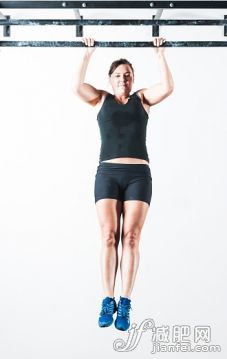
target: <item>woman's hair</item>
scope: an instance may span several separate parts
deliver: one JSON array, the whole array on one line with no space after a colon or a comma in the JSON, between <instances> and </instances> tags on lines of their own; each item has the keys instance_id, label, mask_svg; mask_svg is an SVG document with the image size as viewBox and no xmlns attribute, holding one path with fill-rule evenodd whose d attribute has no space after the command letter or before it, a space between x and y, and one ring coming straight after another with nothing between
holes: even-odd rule
<instances>
[{"instance_id":1,"label":"woman's hair","mask_svg":"<svg viewBox=\"0 0 227 359\"><path fill-rule=\"evenodd\" d=\"M111 74L115 71L118 66L124 64L129 65L134 75L134 70L132 64L126 59L121 58L121 59L114 61L111 65L109 70L108 75L111 76Z\"/></svg>"}]
</instances>

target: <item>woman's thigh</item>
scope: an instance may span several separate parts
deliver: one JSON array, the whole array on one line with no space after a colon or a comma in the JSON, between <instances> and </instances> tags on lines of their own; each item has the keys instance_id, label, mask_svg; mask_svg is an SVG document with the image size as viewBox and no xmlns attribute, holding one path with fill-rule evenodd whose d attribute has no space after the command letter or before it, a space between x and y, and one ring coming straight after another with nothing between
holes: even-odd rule
<instances>
[{"instance_id":1,"label":"woman's thigh","mask_svg":"<svg viewBox=\"0 0 227 359\"><path fill-rule=\"evenodd\" d=\"M101 199L96 202L96 207L99 225L102 233L107 233L110 231L114 232L116 238L118 242L119 240L120 234L121 220L121 216L123 208L123 204L122 201L114 199L106 198L105 199Z\"/></svg>"},{"instance_id":2,"label":"woman's thigh","mask_svg":"<svg viewBox=\"0 0 227 359\"><path fill-rule=\"evenodd\" d=\"M147 202L138 200L127 200L129 201L124 201L123 208L123 214L122 235L122 241L127 235L128 234L134 234L132 233L138 234L138 238L143 226L150 206L149 206Z\"/></svg>"},{"instance_id":3,"label":"woman's thigh","mask_svg":"<svg viewBox=\"0 0 227 359\"><path fill-rule=\"evenodd\" d=\"M122 227L122 237L127 231L131 231L134 228L141 228L145 220L146 214L150 204L152 193L152 179L150 169L147 165L135 164L124 164L102 163L98 167L95 182L95 200L99 222L102 232L108 233L110 230L119 236L121 224L120 225L121 214L123 214L124 225Z\"/></svg>"}]
</instances>

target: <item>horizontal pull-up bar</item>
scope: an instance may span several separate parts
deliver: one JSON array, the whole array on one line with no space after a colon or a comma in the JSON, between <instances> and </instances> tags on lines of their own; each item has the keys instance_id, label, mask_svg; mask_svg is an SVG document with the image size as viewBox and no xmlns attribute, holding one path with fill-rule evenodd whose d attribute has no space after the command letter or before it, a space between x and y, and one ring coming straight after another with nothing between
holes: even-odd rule
<instances>
[{"instance_id":1,"label":"horizontal pull-up bar","mask_svg":"<svg viewBox=\"0 0 227 359\"><path fill-rule=\"evenodd\" d=\"M0 19L0 25L8 26L15 25L23 26L26 25L32 26L37 25L84 25L96 25L100 26L107 25L107 26L114 25L145 25L175 26L183 25L202 26L216 26L227 25L227 19L212 19L208 20L198 19L181 19L177 20L169 19L116 19Z\"/></svg>"},{"instance_id":2,"label":"horizontal pull-up bar","mask_svg":"<svg viewBox=\"0 0 227 359\"><path fill-rule=\"evenodd\" d=\"M0 41L0 47L85 47L84 43L77 41L18 41ZM227 41L175 41L177 42L168 41L161 46L166 47L227 47ZM127 42L129 41L121 42L105 42L95 41L95 46L100 47L157 47L151 42Z\"/></svg>"},{"instance_id":3,"label":"horizontal pull-up bar","mask_svg":"<svg viewBox=\"0 0 227 359\"><path fill-rule=\"evenodd\" d=\"M203 8L218 9L227 8L227 1L0 1L0 8L8 8L19 9L23 8L32 9L37 8L48 9L59 9L63 8L84 9L89 8L87 9L116 8L114 9L123 8L137 8L152 9L150 8L159 9L165 9L194 8L194 9L198 8L205 9Z\"/></svg>"}]
</instances>

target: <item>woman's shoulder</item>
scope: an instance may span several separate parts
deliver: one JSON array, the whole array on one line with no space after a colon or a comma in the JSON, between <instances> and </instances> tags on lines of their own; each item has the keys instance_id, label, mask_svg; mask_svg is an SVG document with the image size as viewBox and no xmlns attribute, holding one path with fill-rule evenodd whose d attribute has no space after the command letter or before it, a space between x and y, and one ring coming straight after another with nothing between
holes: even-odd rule
<instances>
[{"instance_id":1,"label":"woman's shoulder","mask_svg":"<svg viewBox=\"0 0 227 359\"><path fill-rule=\"evenodd\" d=\"M136 90L134 93L134 95L137 95L143 102L143 93L145 89L144 88L142 89Z\"/></svg>"},{"instance_id":2,"label":"woman's shoulder","mask_svg":"<svg viewBox=\"0 0 227 359\"><path fill-rule=\"evenodd\" d=\"M143 107L149 116L150 108L150 106L146 101L144 97L144 90L147 90L145 88L135 91L133 95L139 96L138 97L140 100Z\"/></svg>"},{"instance_id":3,"label":"woman's shoulder","mask_svg":"<svg viewBox=\"0 0 227 359\"><path fill-rule=\"evenodd\" d=\"M96 108L99 110L102 106L105 100L108 96L110 96L112 95L108 92L104 90L100 90L101 93L99 101L96 103Z\"/></svg>"},{"instance_id":4,"label":"woman's shoulder","mask_svg":"<svg viewBox=\"0 0 227 359\"><path fill-rule=\"evenodd\" d=\"M104 101L106 97L111 95L112 94L104 90L101 90L101 97L100 102L104 102Z\"/></svg>"}]
</instances>

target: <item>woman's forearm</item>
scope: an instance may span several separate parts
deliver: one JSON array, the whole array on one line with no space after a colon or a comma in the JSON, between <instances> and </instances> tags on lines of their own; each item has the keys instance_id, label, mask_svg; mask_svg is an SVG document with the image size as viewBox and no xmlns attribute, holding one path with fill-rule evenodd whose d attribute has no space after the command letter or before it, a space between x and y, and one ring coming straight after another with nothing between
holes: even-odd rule
<instances>
[{"instance_id":1,"label":"woman's forearm","mask_svg":"<svg viewBox=\"0 0 227 359\"><path fill-rule=\"evenodd\" d=\"M159 53L161 54L157 54L157 59L159 63L160 73L160 81L164 88L165 87L166 89L170 89L172 90L174 86L174 83L171 72L169 68L165 58L164 53Z\"/></svg>"},{"instance_id":2,"label":"woman's forearm","mask_svg":"<svg viewBox=\"0 0 227 359\"><path fill-rule=\"evenodd\" d=\"M91 55L86 52L85 52L81 58L79 63L77 67L76 68L74 77L73 82L73 91L76 92L81 91L84 86L86 87L86 83L85 85L84 82L86 75L87 69L90 59Z\"/></svg>"}]
</instances>

